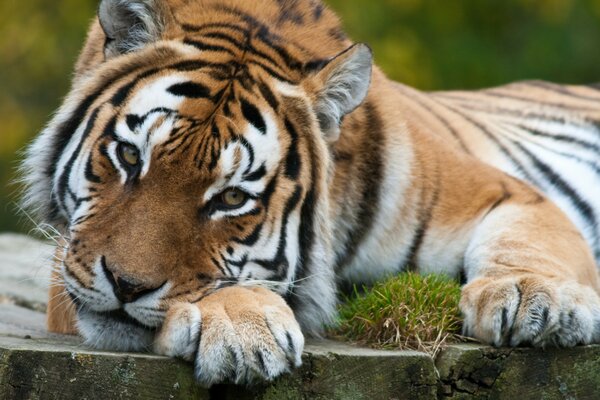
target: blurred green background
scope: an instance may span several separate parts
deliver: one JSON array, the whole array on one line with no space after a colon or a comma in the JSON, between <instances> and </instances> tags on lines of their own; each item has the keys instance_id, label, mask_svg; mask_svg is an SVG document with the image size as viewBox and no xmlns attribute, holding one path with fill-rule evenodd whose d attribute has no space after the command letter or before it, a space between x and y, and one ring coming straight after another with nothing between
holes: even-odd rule
<instances>
[{"instance_id":1,"label":"blurred green background","mask_svg":"<svg viewBox=\"0 0 600 400\"><path fill-rule=\"evenodd\" d=\"M600 0L326 0L341 16L347 30L355 40L367 42L373 47L377 63L394 79L421 89L473 88L500 84L515 80L536 78L568 83L600 82ZM23 218L16 216L17 185L9 185L19 158L19 151L41 128L67 92L72 65L83 42L87 26L95 11L97 0L1 0L0 5L0 231L27 231L29 226Z\"/></svg>"}]
</instances>

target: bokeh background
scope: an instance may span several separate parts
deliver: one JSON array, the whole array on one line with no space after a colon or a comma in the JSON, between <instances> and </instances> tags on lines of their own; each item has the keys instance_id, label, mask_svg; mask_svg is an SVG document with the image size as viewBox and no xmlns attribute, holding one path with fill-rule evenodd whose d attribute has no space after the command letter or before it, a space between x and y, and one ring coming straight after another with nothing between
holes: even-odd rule
<instances>
[{"instance_id":1,"label":"bokeh background","mask_svg":"<svg viewBox=\"0 0 600 400\"><path fill-rule=\"evenodd\" d=\"M568 83L600 82L600 0L324 0L341 15L347 30L355 40L369 43L374 50L376 61L390 77L424 90L434 90L491 86L515 80L536 78ZM43 126L68 90L72 65L83 42L87 26L95 12L97 0L0 0L0 231L27 231L30 227L25 218L18 216L15 204L18 198L18 185L9 184L14 178L20 150Z\"/></svg>"}]
</instances>

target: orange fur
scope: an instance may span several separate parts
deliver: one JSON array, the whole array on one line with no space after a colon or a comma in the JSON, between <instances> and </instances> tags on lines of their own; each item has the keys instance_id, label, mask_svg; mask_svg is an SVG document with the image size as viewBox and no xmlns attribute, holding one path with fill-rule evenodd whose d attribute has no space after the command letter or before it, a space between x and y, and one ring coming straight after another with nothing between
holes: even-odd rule
<instances>
[{"instance_id":1,"label":"orange fur","mask_svg":"<svg viewBox=\"0 0 600 400\"><path fill-rule=\"evenodd\" d=\"M76 315L76 311L75 306L67 293L63 284L61 284L63 278L58 269L53 268L51 275L51 282L53 282L49 290L49 298L47 308L47 327L50 332L65 334L77 334L77 330L75 325Z\"/></svg>"}]
</instances>

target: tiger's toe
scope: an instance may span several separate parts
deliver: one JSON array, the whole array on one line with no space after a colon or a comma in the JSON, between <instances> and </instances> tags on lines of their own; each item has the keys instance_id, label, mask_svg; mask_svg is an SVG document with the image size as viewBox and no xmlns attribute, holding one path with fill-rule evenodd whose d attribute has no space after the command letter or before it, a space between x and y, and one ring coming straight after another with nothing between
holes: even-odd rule
<instances>
[{"instance_id":1,"label":"tiger's toe","mask_svg":"<svg viewBox=\"0 0 600 400\"><path fill-rule=\"evenodd\" d=\"M475 280L464 287L461 302L461 309L464 315L464 334L497 346L511 346L530 345L538 347L552 346L569 347L579 344L589 344L600 340L600 299L592 289L574 282L559 282L543 277L525 276L513 278L497 279L482 278Z\"/></svg>"},{"instance_id":2,"label":"tiger's toe","mask_svg":"<svg viewBox=\"0 0 600 400\"><path fill-rule=\"evenodd\" d=\"M170 308L168 311L161 329L155 338L153 349L155 353L172 357L179 357L188 361L192 361L197 351L198 342L201 329L201 315L200 310L197 306L187 303L179 303Z\"/></svg>"}]
</instances>

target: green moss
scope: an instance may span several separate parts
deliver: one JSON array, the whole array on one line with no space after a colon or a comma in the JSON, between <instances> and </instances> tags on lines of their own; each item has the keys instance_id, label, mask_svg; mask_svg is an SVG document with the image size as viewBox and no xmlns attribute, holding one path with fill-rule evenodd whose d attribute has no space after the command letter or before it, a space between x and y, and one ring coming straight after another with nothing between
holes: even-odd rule
<instances>
[{"instance_id":1,"label":"green moss","mask_svg":"<svg viewBox=\"0 0 600 400\"><path fill-rule=\"evenodd\" d=\"M455 281L443 275L429 275L423 276L412 273L404 273L367 288L363 287L361 291L355 287L352 295L348 296L340 307L338 324L331 331L334 336L378 348L396 348L420 350L435 354L444 342L458 340L461 327L461 317L459 309L460 285Z\"/></svg>"}]
</instances>

